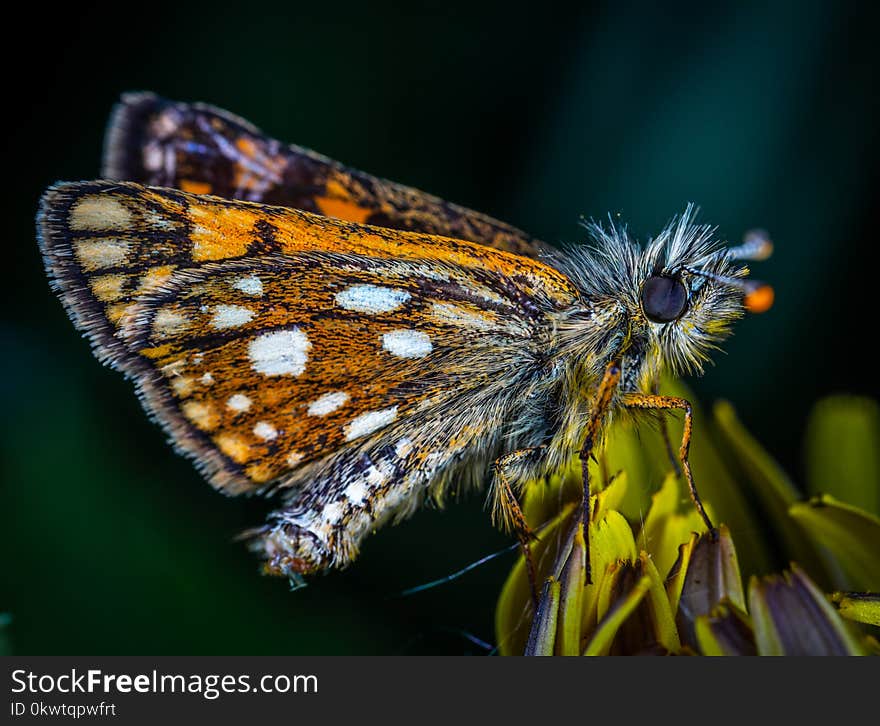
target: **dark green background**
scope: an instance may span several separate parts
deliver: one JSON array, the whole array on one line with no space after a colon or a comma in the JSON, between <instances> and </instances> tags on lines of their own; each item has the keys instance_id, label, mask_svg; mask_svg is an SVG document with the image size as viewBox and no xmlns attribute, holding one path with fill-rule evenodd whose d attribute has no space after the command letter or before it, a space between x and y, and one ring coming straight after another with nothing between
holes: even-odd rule
<instances>
[{"instance_id":1,"label":"dark green background","mask_svg":"<svg viewBox=\"0 0 880 726\"><path fill-rule=\"evenodd\" d=\"M753 225L771 229L778 253L756 271L775 285L779 303L768 315L746 319L703 380L693 383L703 401L722 396L734 401L746 423L796 477L801 473L803 421L813 401L834 390L876 394L877 362L867 343L876 336L875 211L878 151L876 17L867 4L743 2L733 6L580 3L578 11L477 2L420 9L372 3L315 5L291 3L136 5L31 10L5 33L22 37L27 53L3 51L6 141L4 300L0 317L2 409L2 564L0 609L13 615L2 646L17 653L353 653L481 652L463 633L492 641L492 604L514 556L507 555L451 584L401 600L396 592L444 575L510 542L493 530L477 496L444 512L424 511L405 524L371 537L356 565L289 594L283 581L258 576L256 563L231 536L262 519L268 503L228 499L211 490L147 420L125 380L97 364L48 289L34 239L33 217L40 191L53 181L96 177L106 114L121 91L147 89L175 99L209 101L250 119L278 138L305 145L364 170L410 184L508 220L550 241L583 239L577 218L618 212L640 236L651 234L693 199L731 240Z\"/></svg>"}]
</instances>

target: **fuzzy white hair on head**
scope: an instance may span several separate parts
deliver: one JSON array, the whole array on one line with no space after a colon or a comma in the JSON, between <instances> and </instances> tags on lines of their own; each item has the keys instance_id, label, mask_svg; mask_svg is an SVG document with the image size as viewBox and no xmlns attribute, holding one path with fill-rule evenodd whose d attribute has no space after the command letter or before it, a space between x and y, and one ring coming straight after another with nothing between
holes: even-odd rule
<instances>
[{"instance_id":1,"label":"fuzzy white hair on head","mask_svg":"<svg viewBox=\"0 0 880 726\"><path fill-rule=\"evenodd\" d=\"M654 371L668 367L676 374L700 371L719 342L729 334L731 323L743 314L743 293L738 281L748 273L748 268L735 266L726 247L717 236L715 227L697 223L698 209L690 203L683 214L672 219L657 236L642 245L630 235L626 227L610 219L605 225L592 221L584 223L590 239L587 245L569 247L562 253L550 253L552 264L565 273L596 309L615 304L620 308L633 348L630 354L642 365ZM680 318L664 323L651 322L642 309L642 288L646 280L654 276L670 277L680 281L687 291L687 304ZM572 321L566 324L574 331L576 323Z\"/></svg>"}]
</instances>

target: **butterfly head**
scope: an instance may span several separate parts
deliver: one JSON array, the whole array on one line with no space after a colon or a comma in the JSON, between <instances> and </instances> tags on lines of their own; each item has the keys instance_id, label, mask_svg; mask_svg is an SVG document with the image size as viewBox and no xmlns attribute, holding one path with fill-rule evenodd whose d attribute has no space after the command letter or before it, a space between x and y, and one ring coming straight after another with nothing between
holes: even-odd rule
<instances>
[{"instance_id":1,"label":"butterfly head","mask_svg":"<svg viewBox=\"0 0 880 726\"><path fill-rule=\"evenodd\" d=\"M612 222L606 226L591 222L587 226L593 244L570 251L565 271L597 307L614 306L618 311L620 342L625 359L629 359L633 384L642 387L666 368L676 374L700 372L719 343L730 334L732 323L746 312L765 312L773 303L773 290L769 285L749 278L749 269L739 261L765 259L773 250L767 234L758 230L747 233L741 246L727 247L717 239L714 227L695 223L696 209L690 204L684 213L670 222L658 235L643 246L631 238L625 228Z\"/></svg>"}]
</instances>

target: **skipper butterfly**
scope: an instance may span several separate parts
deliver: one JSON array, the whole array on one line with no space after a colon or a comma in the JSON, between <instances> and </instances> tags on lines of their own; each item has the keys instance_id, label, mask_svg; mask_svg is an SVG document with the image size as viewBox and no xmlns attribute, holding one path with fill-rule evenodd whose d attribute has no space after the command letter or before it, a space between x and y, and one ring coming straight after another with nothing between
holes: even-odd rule
<instances>
[{"instance_id":1,"label":"skipper butterfly","mask_svg":"<svg viewBox=\"0 0 880 726\"><path fill-rule=\"evenodd\" d=\"M679 456L693 498L710 529L687 463L692 411L686 400L655 395L660 373L698 371L744 309L763 310L773 301L771 288L748 279L736 260L764 258L771 248L765 234L751 233L741 247L729 248L716 241L713 228L695 223L692 206L642 247L621 226L588 224L592 245L557 251L509 225L413 189L354 171L313 152L273 140L242 119L205 105L169 102L149 94L126 95L111 117L102 181L57 184L43 195L36 227L48 274L74 324L88 337L98 358L131 379L148 414L164 428L176 449L192 459L212 485L228 494L270 493L280 502L265 524L245 534L270 573L292 577L347 565L355 558L364 538L383 524L408 516L429 496L440 503L452 487L479 486L490 475L494 517L518 534L527 552L530 533L516 501L525 482L581 457L585 484L585 516L589 516L588 458L612 417L642 409L685 411L685 430Z\"/></svg>"}]
</instances>

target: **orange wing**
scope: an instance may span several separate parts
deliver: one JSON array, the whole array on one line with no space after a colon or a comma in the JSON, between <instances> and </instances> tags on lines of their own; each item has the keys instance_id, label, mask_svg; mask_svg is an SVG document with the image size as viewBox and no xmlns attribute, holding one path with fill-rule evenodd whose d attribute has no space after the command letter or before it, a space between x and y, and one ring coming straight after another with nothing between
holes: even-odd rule
<instances>
[{"instance_id":1,"label":"orange wing","mask_svg":"<svg viewBox=\"0 0 880 726\"><path fill-rule=\"evenodd\" d=\"M529 405L531 386L547 371L554 313L575 303L578 294L564 275L539 262L469 242L344 222L304 212L122 183L91 182L57 186L44 195L38 222L40 241L49 275L76 326L89 337L99 358L132 377L147 412L164 427L177 449L192 458L214 485L230 493L284 488L284 505L252 537L270 572L290 574L346 565L356 555L361 539L386 521L412 512L429 492L439 498L452 477L465 471L480 481L489 459L497 452L516 412Z\"/></svg>"},{"instance_id":2,"label":"orange wing","mask_svg":"<svg viewBox=\"0 0 880 726\"><path fill-rule=\"evenodd\" d=\"M174 103L150 94L126 94L114 111L108 128L103 175L111 178L296 208L344 220L464 239L533 258L548 248L543 243L505 223L406 186L383 180L347 167L304 148L284 144L266 136L247 121L205 104Z\"/></svg>"},{"instance_id":3,"label":"orange wing","mask_svg":"<svg viewBox=\"0 0 880 726\"><path fill-rule=\"evenodd\" d=\"M41 241L48 269L75 323L91 338L99 357L134 378L148 412L165 427L176 447L194 458L215 485L232 492L259 489L273 482L292 487L313 477L322 460L347 448L358 449L366 437L392 424L401 430L421 425L437 411L464 406L490 383L539 364L548 333L544 313L570 304L576 295L565 277L543 264L467 242L346 223L298 211L123 184L98 182L57 186L44 197L40 221ZM458 452L481 437L492 422L489 414L458 434Z\"/></svg>"}]
</instances>

